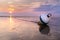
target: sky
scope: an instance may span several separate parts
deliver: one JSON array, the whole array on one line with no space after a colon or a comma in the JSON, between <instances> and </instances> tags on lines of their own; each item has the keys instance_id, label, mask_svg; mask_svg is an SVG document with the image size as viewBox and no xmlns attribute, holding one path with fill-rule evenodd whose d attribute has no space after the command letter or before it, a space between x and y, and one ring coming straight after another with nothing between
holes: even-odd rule
<instances>
[{"instance_id":1,"label":"sky","mask_svg":"<svg viewBox=\"0 0 60 40\"><path fill-rule=\"evenodd\" d=\"M0 15L11 15L9 14L13 15L17 16L15 15L20 16L27 16L28 15L37 16L43 13L50 13L48 12L52 13L56 13L56 14L60 13L60 0L0 0Z\"/></svg>"}]
</instances>

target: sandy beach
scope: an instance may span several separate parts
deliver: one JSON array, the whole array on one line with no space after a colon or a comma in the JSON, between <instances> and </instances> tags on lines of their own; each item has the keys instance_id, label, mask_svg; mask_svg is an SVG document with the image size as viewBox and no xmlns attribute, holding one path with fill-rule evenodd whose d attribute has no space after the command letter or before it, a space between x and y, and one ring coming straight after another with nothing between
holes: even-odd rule
<instances>
[{"instance_id":1,"label":"sandy beach","mask_svg":"<svg viewBox=\"0 0 60 40\"><path fill-rule=\"evenodd\" d=\"M41 25L39 22L39 18L37 17L14 17L16 18L10 17L12 18L6 17L0 17L0 40L60 40L60 18L56 17L53 17L52 20L51 19L48 25ZM26 22L26 20L27 20L27 21ZM33 21L33 22L32 23L32 21ZM36 22L38 23L35 23Z\"/></svg>"}]
</instances>

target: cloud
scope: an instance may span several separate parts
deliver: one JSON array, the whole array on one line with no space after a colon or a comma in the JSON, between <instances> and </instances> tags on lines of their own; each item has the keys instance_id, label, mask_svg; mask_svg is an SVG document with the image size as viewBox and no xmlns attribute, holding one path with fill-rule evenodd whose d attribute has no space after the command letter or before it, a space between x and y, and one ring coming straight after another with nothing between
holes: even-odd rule
<instances>
[{"instance_id":1,"label":"cloud","mask_svg":"<svg viewBox=\"0 0 60 40\"><path fill-rule=\"evenodd\" d=\"M53 6L51 5L41 5L40 7L36 8L35 7L35 11L51 11Z\"/></svg>"},{"instance_id":2,"label":"cloud","mask_svg":"<svg viewBox=\"0 0 60 40\"><path fill-rule=\"evenodd\" d=\"M42 5L39 7L34 9L35 12L49 12L55 14L60 14L60 5Z\"/></svg>"},{"instance_id":3,"label":"cloud","mask_svg":"<svg viewBox=\"0 0 60 40\"><path fill-rule=\"evenodd\" d=\"M60 0L0 0L0 5L2 5L2 4L6 6L10 5L14 5L15 8L20 8L18 9L27 7L29 8L31 7L32 8L39 7L41 5L58 5L59 4L60 6Z\"/></svg>"},{"instance_id":4,"label":"cloud","mask_svg":"<svg viewBox=\"0 0 60 40\"><path fill-rule=\"evenodd\" d=\"M59 4L60 2L60 0L0 0L0 4L1 2L4 3L13 2L15 4L30 4L34 2L42 2L44 4Z\"/></svg>"}]
</instances>

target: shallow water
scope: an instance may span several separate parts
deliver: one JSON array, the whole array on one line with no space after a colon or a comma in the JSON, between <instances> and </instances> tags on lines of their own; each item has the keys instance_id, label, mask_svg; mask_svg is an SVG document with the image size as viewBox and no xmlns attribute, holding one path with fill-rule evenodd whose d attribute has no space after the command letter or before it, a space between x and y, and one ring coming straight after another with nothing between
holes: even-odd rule
<instances>
[{"instance_id":1,"label":"shallow water","mask_svg":"<svg viewBox=\"0 0 60 40\"><path fill-rule=\"evenodd\" d=\"M53 17L52 20L51 19L48 25L44 25L38 24L39 20L39 18L37 17L9 17L11 18L7 17L0 17L0 40L60 40L60 17Z\"/></svg>"}]
</instances>

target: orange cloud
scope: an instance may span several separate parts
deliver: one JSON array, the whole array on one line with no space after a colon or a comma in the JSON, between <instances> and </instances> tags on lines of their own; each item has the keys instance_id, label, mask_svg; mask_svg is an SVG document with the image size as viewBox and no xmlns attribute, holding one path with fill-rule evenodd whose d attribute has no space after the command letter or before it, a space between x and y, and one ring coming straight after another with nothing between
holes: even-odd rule
<instances>
[{"instance_id":1,"label":"orange cloud","mask_svg":"<svg viewBox=\"0 0 60 40\"><path fill-rule=\"evenodd\" d=\"M22 12L26 12L24 11L28 12L29 9L30 11L34 9L32 8L36 8L40 6L42 2L34 2L34 0L33 1L31 0L18 0L20 1L14 0L15 1L8 0L10 1L6 0L6 1L3 0L0 4L2 8L0 11L4 11L3 10L8 12L9 10L10 12L12 11L16 12L14 11L19 12L17 11ZM30 10L30 8L31 8L31 9Z\"/></svg>"}]
</instances>

